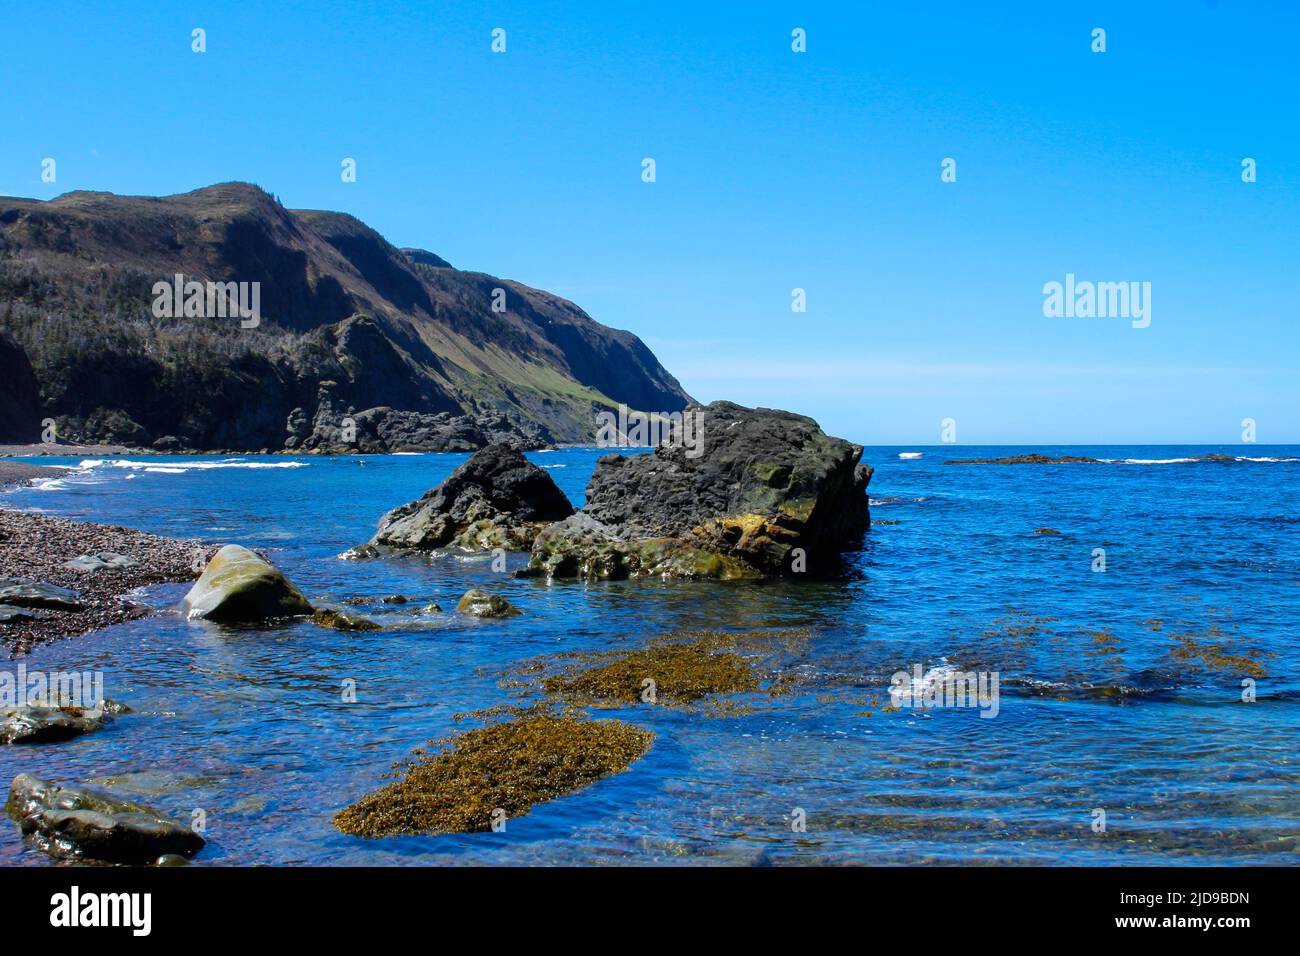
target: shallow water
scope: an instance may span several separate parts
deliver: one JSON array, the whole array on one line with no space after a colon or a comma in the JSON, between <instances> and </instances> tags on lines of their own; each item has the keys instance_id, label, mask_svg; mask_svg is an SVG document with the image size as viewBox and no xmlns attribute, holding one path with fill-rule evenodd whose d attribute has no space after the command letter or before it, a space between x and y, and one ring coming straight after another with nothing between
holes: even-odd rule
<instances>
[{"instance_id":1,"label":"shallow water","mask_svg":"<svg viewBox=\"0 0 1300 956\"><path fill-rule=\"evenodd\" d=\"M274 630L226 630L166 613L39 649L23 660L29 669L104 671L106 694L136 709L103 731L62 745L0 748L0 781L24 771L67 782L104 778L184 820L204 810L208 843L196 861L216 864L825 863L1288 864L1300 861L1300 676L1293 653L1300 588L1299 447L1248 446L1250 462L1169 461L1234 448L1059 448L1035 450L1159 464L943 466L943 458L994 457L1023 449L867 448L876 521L842 581L550 584L495 573L486 557L341 562L334 555L368 538L380 514L436 485L467 455L348 458L139 458L84 467L73 477L4 495L5 505L263 549L318 603L401 592L420 603L357 609L395 629L348 635L302 622ZM651 705L599 711L656 731L655 747L628 771L509 822L504 833L372 839L345 836L331 827L332 814L382 782L381 775L418 745L465 727L453 715L523 698L500 674L537 654L634 646L674 628L809 627L812 641L780 664L806 681L788 696L747 695L740 713L689 713ZM891 674L920 662L999 674L999 714L987 720L974 708L885 711ZM533 453L576 504L602 451ZM525 612L513 621L468 621L450 609L472 585L499 591ZM0 864L45 864L7 825L0 827ZM148 602L170 608L185 585L150 589ZM1256 674L1256 703L1242 703L1242 678ZM1106 572L1093 572L1094 548L1106 549ZM343 702L343 681L356 681L356 703ZM806 833L791 829L796 807L806 814ZM429 600L447 613L419 615Z\"/></svg>"}]
</instances>

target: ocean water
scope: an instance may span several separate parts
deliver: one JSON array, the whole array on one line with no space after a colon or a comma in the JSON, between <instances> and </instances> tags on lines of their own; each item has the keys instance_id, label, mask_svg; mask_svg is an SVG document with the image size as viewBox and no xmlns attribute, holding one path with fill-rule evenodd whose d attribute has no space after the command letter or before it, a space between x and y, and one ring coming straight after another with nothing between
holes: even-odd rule
<instances>
[{"instance_id":1,"label":"ocean water","mask_svg":"<svg viewBox=\"0 0 1300 956\"><path fill-rule=\"evenodd\" d=\"M1250 446L1223 448L1065 447L1034 450L1114 459L1105 465L944 466L945 458L996 457L1024 448L867 448L875 524L839 581L551 583L495 573L483 556L344 562L335 555L369 537L381 513L430 489L468 456L451 454L350 458L144 458L83 463L74 476L4 495L3 505L264 549L315 602L400 593L421 603L359 608L391 630L344 634L302 622L275 629L228 630L165 613L38 649L23 660L29 669L104 671L106 694L135 708L101 732L56 746L0 748L0 781L24 771L61 781L105 779L183 820L203 810L208 841L198 864L1292 864L1300 861L1300 672L1295 653L1300 606L1300 447ZM801 678L792 694L743 696L743 708L697 713L650 705L595 712L641 724L658 734L652 750L626 772L510 821L503 833L361 839L334 830L331 815L383 782L382 775L417 746L466 727L455 714L532 698L501 675L537 655L637 646L678 628L771 629L807 628L808 643L774 665ZM919 665L998 675L997 716L973 707L888 708L891 674ZM532 454L577 504L600 451L578 449ZM505 594L524 614L507 622L466 620L450 609L474 585ZM0 827L0 864L47 864L7 823ZM149 588L142 598L162 609L174 607L186 585ZM1206 451L1241 456L1230 463L1185 460ZM424 616L414 609L431 600L448 612ZM343 702L343 681L356 681L356 703Z\"/></svg>"}]
</instances>

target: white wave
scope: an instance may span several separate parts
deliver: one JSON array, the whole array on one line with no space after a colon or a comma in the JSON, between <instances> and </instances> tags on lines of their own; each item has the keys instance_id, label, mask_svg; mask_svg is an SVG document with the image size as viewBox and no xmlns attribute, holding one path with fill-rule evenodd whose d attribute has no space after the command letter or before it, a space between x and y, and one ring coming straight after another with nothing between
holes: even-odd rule
<instances>
[{"instance_id":1,"label":"white wave","mask_svg":"<svg viewBox=\"0 0 1300 956\"><path fill-rule=\"evenodd\" d=\"M110 468L173 474L181 474L194 470L205 470L239 468L254 469L276 469L309 467L309 463L296 461L284 462L266 462L237 459L225 459L217 461L192 461L163 463L130 459L85 459L77 466L79 471L87 471L99 468Z\"/></svg>"},{"instance_id":2,"label":"white wave","mask_svg":"<svg viewBox=\"0 0 1300 956\"><path fill-rule=\"evenodd\" d=\"M69 486L63 476L51 478L35 480L30 486L33 490L46 491L55 491L64 490Z\"/></svg>"},{"instance_id":3,"label":"white wave","mask_svg":"<svg viewBox=\"0 0 1300 956\"><path fill-rule=\"evenodd\" d=\"M1169 464L1178 463L1190 463L1198 460L1194 458L1183 457L1185 458L1157 459L1100 459L1106 463L1132 464L1141 465Z\"/></svg>"},{"instance_id":4,"label":"white wave","mask_svg":"<svg viewBox=\"0 0 1300 956\"><path fill-rule=\"evenodd\" d=\"M1200 462L1215 463L1221 463L1221 460L1209 459L1199 457L1185 457L1162 459L1140 459L1136 458L1122 459L1100 459L1106 463L1145 465L1152 465ZM1297 462L1299 458L1257 457L1237 456L1232 460L1239 462L1274 463Z\"/></svg>"}]
</instances>

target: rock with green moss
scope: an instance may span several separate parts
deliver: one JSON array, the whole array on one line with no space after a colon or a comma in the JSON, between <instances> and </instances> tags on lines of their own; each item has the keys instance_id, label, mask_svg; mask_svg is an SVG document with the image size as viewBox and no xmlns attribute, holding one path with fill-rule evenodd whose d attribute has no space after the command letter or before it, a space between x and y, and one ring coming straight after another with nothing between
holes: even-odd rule
<instances>
[{"instance_id":1,"label":"rock with green moss","mask_svg":"<svg viewBox=\"0 0 1300 956\"><path fill-rule=\"evenodd\" d=\"M485 618L504 618L520 615L520 611L502 597L494 595L480 589L471 589L463 595L457 605L457 611L476 617Z\"/></svg>"},{"instance_id":2,"label":"rock with green moss","mask_svg":"<svg viewBox=\"0 0 1300 956\"><path fill-rule=\"evenodd\" d=\"M168 819L152 808L97 788L55 784L27 774L20 774L13 780L6 805L8 814L31 845L59 859L140 865L150 863L166 853L190 857L205 845L204 839L183 824Z\"/></svg>"},{"instance_id":3,"label":"rock with green moss","mask_svg":"<svg viewBox=\"0 0 1300 956\"><path fill-rule=\"evenodd\" d=\"M748 408L723 401L686 411L697 416L699 444L692 448L665 444L646 455L601 457L589 483L583 512L541 530L534 541L527 573L552 577L611 578L645 576L733 579L835 571L841 554L857 545L870 522L866 491L873 469L860 463L862 447L824 434L812 419L784 411Z\"/></svg>"},{"instance_id":4,"label":"rock with green moss","mask_svg":"<svg viewBox=\"0 0 1300 956\"><path fill-rule=\"evenodd\" d=\"M739 557L718 552L678 538L624 539L611 527L582 512L542 530L535 541L529 567L523 576L609 580L648 576L679 578L751 579L763 577L762 572Z\"/></svg>"},{"instance_id":5,"label":"rock with green moss","mask_svg":"<svg viewBox=\"0 0 1300 956\"><path fill-rule=\"evenodd\" d=\"M183 600L182 609L188 619L206 619L221 623L248 623L283 617L309 615L314 609L300 591L274 566L250 550L238 545L227 545L217 552Z\"/></svg>"},{"instance_id":6,"label":"rock with green moss","mask_svg":"<svg viewBox=\"0 0 1300 956\"><path fill-rule=\"evenodd\" d=\"M311 616L310 620L319 626L342 631L376 631L381 629L381 625L367 619L349 615L335 609L323 608L315 611Z\"/></svg>"}]
</instances>

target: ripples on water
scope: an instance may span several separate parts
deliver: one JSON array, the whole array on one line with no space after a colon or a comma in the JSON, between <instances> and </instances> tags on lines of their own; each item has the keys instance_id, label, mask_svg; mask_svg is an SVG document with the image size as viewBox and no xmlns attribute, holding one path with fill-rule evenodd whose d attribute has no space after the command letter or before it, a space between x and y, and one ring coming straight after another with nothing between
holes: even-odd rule
<instances>
[{"instance_id":1,"label":"ripples on water","mask_svg":"<svg viewBox=\"0 0 1300 956\"><path fill-rule=\"evenodd\" d=\"M28 668L105 671L106 693L136 709L99 733L57 746L0 748L0 780L24 770L59 780L106 780L184 819L205 809L209 842L199 862L244 864L795 863L1296 863L1300 784L1296 755L1300 688L1293 652L1300 589L1295 448L1255 446L1251 457L1293 461L1187 462L1182 448L1044 448L1042 452L1116 459L1111 465L942 466L954 449L927 449L925 459L900 462L895 448L868 448L877 521L844 580L829 582L548 584L496 574L482 557L345 562L333 556L370 536L379 514L432 488L466 455L258 459L151 458L83 468L75 477L7 495L7 505L271 550L274 560L318 603L401 592L420 603L357 609L396 630L345 634L301 622L274 630L225 630L167 613L33 652ZM331 815L380 783L383 772L426 741L464 728L452 716L519 698L499 677L519 661L554 652L632 647L674 628L811 628L808 649L782 663L803 680L788 696L750 695L744 712L711 716L656 707L601 711L654 729L656 746L628 771L509 822L505 833L361 840L333 830ZM889 675L918 663L1000 673L1000 714L984 720L974 708L887 712ZM497 589L525 612L506 622L464 620L450 609L468 586ZM533 455L577 503L600 451L569 450ZM46 862L0 827L0 864ZM169 608L186 590L181 584L150 590L147 600ZM1258 703L1239 701L1246 670L1257 674ZM357 703L342 703L343 680L356 680ZM1107 572L1092 573L1095 548L1106 549ZM794 808L806 812L807 832L791 831ZM1106 811L1106 833L1092 832L1095 808ZM448 612L417 616L433 600ZM988 458L1021 449L979 449Z\"/></svg>"}]
</instances>

